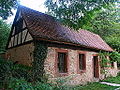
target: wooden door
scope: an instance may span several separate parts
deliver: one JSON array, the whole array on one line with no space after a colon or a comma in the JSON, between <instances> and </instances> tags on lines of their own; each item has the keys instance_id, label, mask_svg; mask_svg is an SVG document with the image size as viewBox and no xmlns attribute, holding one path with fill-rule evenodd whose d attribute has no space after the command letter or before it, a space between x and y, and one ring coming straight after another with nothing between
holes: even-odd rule
<instances>
[{"instance_id":1,"label":"wooden door","mask_svg":"<svg viewBox=\"0 0 120 90\"><path fill-rule=\"evenodd\" d=\"M93 56L93 70L94 76L95 78L99 78L99 65L98 60L98 56Z\"/></svg>"}]
</instances>

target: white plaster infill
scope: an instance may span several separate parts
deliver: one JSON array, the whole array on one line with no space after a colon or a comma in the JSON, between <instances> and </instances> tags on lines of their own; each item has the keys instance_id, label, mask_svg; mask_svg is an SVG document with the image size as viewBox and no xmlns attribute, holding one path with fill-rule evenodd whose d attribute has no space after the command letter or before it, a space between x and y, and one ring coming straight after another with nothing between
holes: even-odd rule
<instances>
[{"instance_id":1,"label":"white plaster infill","mask_svg":"<svg viewBox=\"0 0 120 90\"><path fill-rule=\"evenodd\" d=\"M111 83L107 82L101 82L99 83L104 84L112 86L120 86L120 84Z\"/></svg>"}]
</instances>

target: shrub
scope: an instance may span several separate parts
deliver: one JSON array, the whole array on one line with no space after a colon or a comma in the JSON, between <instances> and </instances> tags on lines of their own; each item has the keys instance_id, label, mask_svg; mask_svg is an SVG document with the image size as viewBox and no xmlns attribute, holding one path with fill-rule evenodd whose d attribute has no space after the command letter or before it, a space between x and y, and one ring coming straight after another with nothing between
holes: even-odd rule
<instances>
[{"instance_id":1,"label":"shrub","mask_svg":"<svg viewBox=\"0 0 120 90\"><path fill-rule=\"evenodd\" d=\"M120 53L119 53L115 51L111 53L110 57L113 62L117 62L116 61L120 63Z\"/></svg>"},{"instance_id":2,"label":"shrub","mask_svg":"<svg viewBox=\"0 0 120 90\"><path fill-rule=\"evenodd\" d=\"M21 78L20 79L12 78L9 80L9 83L7 89L18 90L34 90L34 88L31 83L28 83L25 79Z\"/></svg>"},{"instance_id":3,"label":"shrub","mask_svg":"<svg viewBox=\"0 0 120 90\"><path fill-rule=\"evenodd\" d=\"M57 87L53 85L48 83L42 83L38 81L39 82L33 82L35 83L30 82L32 83L26 81L26 80L22 78L18 79L14 78L11 78L9 81L9 83L7 89L18 90L57 90L55 89L60 90L59 88L55 88Z\"/></svg>"},{"instance_id":4,"label":"shrub","mask_svg":"<svg viewBox=\"0 0 120 90\"><path fill-rule=\"evenodd\" d=\"M15 64L14 62L6 60L2 58L0 58L0 86L6 87L7 86L9 82L8 81L13 77L19 79L19 78L23 78L27 80L28 78L28 71L32 68L30 67L18 64Z\"/></svg>"},{"instance_id":5,"label":"shrub","mask_svg":"<svg viewBox=\"0 0 120 90\"><path fill-rule=\"evenodd\" d=\"M35 85L34 86L34 90L55 90L54 87L55 89L54 85L47 83L42 83L38 81L38 83L37 81Z\"/></svg>"}]
</instances>

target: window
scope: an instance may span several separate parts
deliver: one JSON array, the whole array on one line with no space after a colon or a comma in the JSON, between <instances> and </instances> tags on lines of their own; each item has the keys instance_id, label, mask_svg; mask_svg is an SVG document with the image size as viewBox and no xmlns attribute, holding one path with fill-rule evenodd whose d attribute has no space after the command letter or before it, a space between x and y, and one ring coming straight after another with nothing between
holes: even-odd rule
<instances>
[{"instance_id":1,"label":"window","mask_svg":"<svg viewBox=\"0 0 120 90\"><path fill-rule=\"evenodd\" d=\"M63 52L58 52L58 71L61 73L66 73L67 71L67 53Z\"/></svg>"},{"instance_id":2,"label":"window","mask_svg":"<svg viewBox=\"0 0 120 90\"><path fill-rule=\"evenodd\" d=\"M85 54L79 54L79 70L85 70L86 68L86 63L85 58Z\"/></svg>"}]
</instances>

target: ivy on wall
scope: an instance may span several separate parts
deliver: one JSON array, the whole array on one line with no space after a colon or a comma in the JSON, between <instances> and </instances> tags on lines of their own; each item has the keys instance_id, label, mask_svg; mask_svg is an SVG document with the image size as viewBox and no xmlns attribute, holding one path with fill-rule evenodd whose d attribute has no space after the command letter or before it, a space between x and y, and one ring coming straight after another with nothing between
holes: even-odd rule
<instances>
[{"instance_id":1,"label":"ivy on wall","mask_svg":"<svg viewBox=\"0 0 120 90\"><path fill-rule=\"evenodd\" d=\"M110 55L110 58L112 62L116 62L120 63L120 53L116 52L112 52Z\"/></svg>"},{"instance_id":2,"label":"ivy on wall","mask_svg":"<svg viewBox=\"0 0 120 90\"><path fill-rule=\"evenodd\" d=\"M107 70L106 69L107 67L111 67L111 62L116 62L120 63L120 53L119 53L115 51L113 52L101 52L99 53L100 61L100 65L102 69L101 72L105 74L107 74ZM107 58L108 57L110 58Z\"/></svg>"},{"instance_id":3,"label":"ivy on wall","mask_svg":"<svg viewBox=\"0 0 120 90\"><path fill-rule=\"evenodd\" d=\"M107 57L111 56L110 55L110 53L108 52L101 52L99 53L100 61L101 68L109 67L108 63L110 63L110 61Z\"/></svg>"},{"instance_id":4,"label":"ivy on wall","mask_svg":"<svg viewBox=\"0 0 120 90\"><path fill-rule=\"evenodd\" d=\"M107 61L110 62L108 61L113 62L120 62L120 53L116 52L118 51L115 51L111 52L101 52L99 53L100 59L104 62L105 61ZM108 55L109 59L107 57ZM105 67L105 66L104 65L104 67Z\"/></svg>"},{"instance_id":5,"label":"ivy on wall","mask_svg":"<svg viewBox=\"0 0 120 90\"><path fill-rule=\"evenodd\" d=\"M44 75L45 75L44 67L44 63L47 55L47 50L48 48L46 43L42 42L35 41L34 43L35 47L33 55L34 56L34 60L32 64L32 73L31 71L32 75L31 73L32 77L32 81L38 81L36 80L41 81L45 81L42 79L45 79Z\"/></svg>"},{"instance_id":6,"label":"ivy on wall","mask_svg":"<svg viewBox=\"0 0 120 90\"><path fill-rule=\"evenodd\" d=\"M107 64L111 62L110 61L107 57L111 56L110 55L109 52L100 52L99 54L100 60L101 72L102 73L105 75L106 78L108 72L106 68L111 66L109 65L111 64Z\"/></svg>"}]
</instances>

